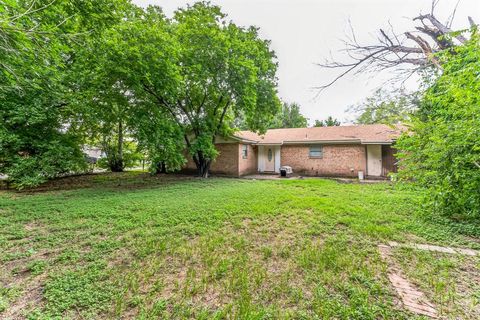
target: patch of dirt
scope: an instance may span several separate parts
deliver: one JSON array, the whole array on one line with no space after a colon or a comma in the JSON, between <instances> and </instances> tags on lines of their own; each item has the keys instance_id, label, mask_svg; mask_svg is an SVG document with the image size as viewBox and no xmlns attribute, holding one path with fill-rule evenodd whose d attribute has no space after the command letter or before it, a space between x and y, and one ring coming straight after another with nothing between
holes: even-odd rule
<instances>
[{"instance_id":1,"label":"patch of dirt","mask_svg":"<svg viewBox=\"0 0 480 320\"><path fill-rule=\"evenodd\" d=\"M14 285L23 288L20 296L12 301L10 301L7 309L2 313L0 313L0 318L5 319L24 319L26 311L41 307L42 303L43 295L43 285L46 279L46 275L41 275L31 279L27 279L23 281L14 283L8 285Z\"/></svg>"},{"instance_id":2,"label":"patch of dirt","mask_svg":"<svg viewBox=\"0 0 480 320\"><path fill-rule=\"evenodd\" d=\"M27 189L21 191L9 190L19 195L26 194L32 194L48 192L92 188L103 188L107 189L112 188L116 190L148 189L157 187L169 183L173 183L182 180L196 180L201 179L195 176L183 174L167 174L151 175L148 173L143 173L125 171L120 173L105 172L99 173L91 173L62 177L51 180L35 188Z\"/></svg>"}]
</instances>

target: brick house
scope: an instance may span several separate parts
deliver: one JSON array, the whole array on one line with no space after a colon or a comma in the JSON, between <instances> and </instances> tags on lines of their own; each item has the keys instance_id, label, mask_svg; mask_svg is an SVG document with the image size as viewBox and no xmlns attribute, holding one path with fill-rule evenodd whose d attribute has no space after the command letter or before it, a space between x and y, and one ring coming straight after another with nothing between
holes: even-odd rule
<instances>
[{"instance_id":1,"label":"brick house","mask_svg":"<svg viewBox=\"0 0 480 320\"><path fill-rule=\"evenodd\" d=\"M401 132L400 128L393 128L388 125L371 125L302 128L280 129L270 129L263 136L249 131L240 131L228 138L217 138L216 145L219 155L211 166L211 173L238 177L245 175L259 173L278 173L282 165L292 166L294 173L307 176L357 177L360 170L368 177L386 177L388 173L396 170L393 144ZM190 158L185 168L190 170L195 169L194 162Z\"/></svg>"}]
</instances>

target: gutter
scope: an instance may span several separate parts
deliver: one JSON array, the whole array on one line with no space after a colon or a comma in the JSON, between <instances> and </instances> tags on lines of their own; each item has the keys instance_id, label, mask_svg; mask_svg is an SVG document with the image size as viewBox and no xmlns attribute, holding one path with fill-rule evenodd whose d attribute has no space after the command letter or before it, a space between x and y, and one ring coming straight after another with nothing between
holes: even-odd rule
<instances>
[{"instance_id":1,"label":"gutter","mask_svg":"<svg viewBox=\"0 0 480 320\"><path fill-rule=\"evenodd\" d=\"M353 139L331 140L296 140L277 142L266 142L247 139L242 138L235 136L230 137L236 141L248 143L256 145L287 145L310 144L349 144L372 145L391 145L395 142L394 140L386 141L363 141L360 139Z\"/></svg>"},{"instance_id":2,"label":"gutter","mask_svg":"<svg viewBox=\"0 0 480 320\"><path fill-rule=\"evenodd\" d=\"M310 140L290 141L284 141L283 144L360 144L363 142L359 139L345 139L341 140Z\"/></svg>"},{"instance_id":3,"label":"gutter","mask_svg":"<svg viewBox=\"0 0 480 320\"><path fill-rule=\"evenodd\" d=\"M361 144L366 145L392 145L393 143L393 141L362 141Z\"/></svg>"}]
</instances>

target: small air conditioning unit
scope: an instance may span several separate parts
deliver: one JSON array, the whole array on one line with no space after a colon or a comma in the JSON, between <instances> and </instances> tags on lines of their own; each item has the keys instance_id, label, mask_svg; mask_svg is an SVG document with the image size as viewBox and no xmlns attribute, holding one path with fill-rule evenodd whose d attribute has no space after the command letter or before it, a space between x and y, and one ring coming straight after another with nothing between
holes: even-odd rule
<instances>
[{"instance_id":1,"label":"small air conditioning unit","mask_svg":"<svg viewBox=\"0 0 480 320\"><path fill-rule=\"evenodd\" d=\"M293 172L292 167L288 166L282 166L280 169L280 176L283 177L287 177L293 174Z\"/></svg>"}]
</instances>

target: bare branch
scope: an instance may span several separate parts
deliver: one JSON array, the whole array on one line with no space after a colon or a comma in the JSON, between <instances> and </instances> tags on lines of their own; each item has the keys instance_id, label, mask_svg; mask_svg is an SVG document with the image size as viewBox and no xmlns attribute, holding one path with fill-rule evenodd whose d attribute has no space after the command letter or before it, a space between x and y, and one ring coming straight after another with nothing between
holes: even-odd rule
<instances>
[{"instance_id":1,"label":"bare branch","mask_svg":"<svg viewBox=\"0 0 480 320\"><path fill-rule=\"evenodd\" d=\"M432 0L431 7L431 13L433 16L435 9L436 6L440 0Z\"/></svg>"},{"instance_id":2,"label":"bare branch","mask_svg":"<svg viewBox=\"0 0 480 320\"><path fill-rule=\"evenodd\" d=\"M382 34L389 44L393 47L394 45L393 43L386 33L381 29L380 30L381 34Z\"/></svg>"},{"instance_id":3,"label":"bare branch","mask_svg":"<svg viewBox=\"0 0 480 320\"><path fill-rule=\"evenodd\" d=\"M451 27L453 23L453 21L455 17L458 6L461 0L458 0L456 4L452 14L449 18L446 24L448 28L452 28Z\"/></svg>"},{"instance_id":4,"label":"bare branch","mask_svg":"<svg viewBox=\"0 0 480 320\"><path fill-rule=\"evenodd\" d=\"M435 18L433 14L427 14L425 15L418 15L420 16L414 18L413 21L420 20L422 20L421 21L425 19L429 20L431 24L437 28L442 34L446 35L452 33L452 30L443 24ZM463 35L459 34L455 36L456 39L462 43L465 43L467 40Z\"/></svg>"},{"instance_id":5,"label":"bare branch","mask_svg":"<svg viewBox=\"0 0 480 320\"><path fill-rule=\"evenodd\" d=\"M343 62L332 60L317 65L329 69L342 69L339 75L327 84L315 87L321 91L329 87L345 76L350 73L356 74L368 72L376 72L388 69L393 69L399 74L406 70L408 75L422 69L443 70L440 62L436 54L443 50L449 50L459 44L465 43L468 39L462 34L451 29L452 22L458 6L458 1L446 25L442 23L434 16L434 11L439 0L432 0L430 14L421 14L411 20L420 24L412 31L403 32L399 34L395 33L391 23L389 30L380 29L376 41L372 44L360 44L357 40L352 23L348 22L351 33L344 42L345 46L344 52L350 60ZM470 25L475 26L473 20L469 18Z\"/></svg>"}]
</instances>

